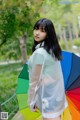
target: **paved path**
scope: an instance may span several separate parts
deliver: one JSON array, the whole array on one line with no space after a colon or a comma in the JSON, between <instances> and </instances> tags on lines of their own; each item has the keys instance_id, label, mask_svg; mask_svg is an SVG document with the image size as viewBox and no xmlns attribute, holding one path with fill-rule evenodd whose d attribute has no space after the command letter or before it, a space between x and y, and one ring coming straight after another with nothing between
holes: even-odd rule
<instances>
[{"instance_id":1,"label":"paved path","mask_svg":"<svg viewBox=\"0 0 80 120\"><path fill-rule=\"evenodd\" d=\"M17 61L11 60L10 61L6 61L0 62L0 65L6 65L10 64L19 63L22 61L20 60L15 60Z\"/></svg>"}]
</instances>

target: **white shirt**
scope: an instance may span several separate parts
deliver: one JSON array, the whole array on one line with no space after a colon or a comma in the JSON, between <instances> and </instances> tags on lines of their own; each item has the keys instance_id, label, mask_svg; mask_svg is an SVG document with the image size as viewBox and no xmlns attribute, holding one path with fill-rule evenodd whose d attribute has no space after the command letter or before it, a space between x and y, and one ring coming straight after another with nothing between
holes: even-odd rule
<instances>
[{"instance_id":1,"label":"white shirt","mask_svg":"<svg viewBox=\"0 0 80 120\"><path fill-rule=\"evenodd\" d=\"M66 99L65 92L63 76L61 65L59 60L55 59L55 58L54 54L53 57L42 47L44 44L44 42L42 42L42 44L41 48L39 43L36 47L36 49L31 56L29 60L29 80L30 80L29 84L28 99L28 103L30 107L31 111L34 111L33 107L35 103L37 105L43 115L46 116L46 113L51 112L55 113L54 114L54 117L62 113L67 106L68 104Z\"/></svg>"}]
</instances>

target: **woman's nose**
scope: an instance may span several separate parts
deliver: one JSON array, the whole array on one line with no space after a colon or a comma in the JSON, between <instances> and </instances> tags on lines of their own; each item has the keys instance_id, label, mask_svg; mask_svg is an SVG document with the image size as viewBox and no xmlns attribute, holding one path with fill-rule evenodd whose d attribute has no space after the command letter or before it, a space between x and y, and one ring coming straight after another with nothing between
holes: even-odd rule
<instances>
[{"instance_id":1,"label":"woman's nose","mask_svg":"<svg viewBox=\"0 0 80 120\"><path fill-rule=\"evenodd\" d=\"M39 31L36 31L36 34L39 34Z\"/></svg>"}]
</instances>

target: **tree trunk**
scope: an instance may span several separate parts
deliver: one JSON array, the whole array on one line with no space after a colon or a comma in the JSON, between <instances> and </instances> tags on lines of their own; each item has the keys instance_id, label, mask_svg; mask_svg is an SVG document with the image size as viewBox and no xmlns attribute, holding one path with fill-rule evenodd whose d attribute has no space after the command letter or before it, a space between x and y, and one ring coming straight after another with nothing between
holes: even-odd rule
<instances>
[{"instance_id":1,"label":"tree trunk","mask_svg":"<svg viewBox=\"0 0 80 120\"><path fill-rule=\"evenodd\" d=\"M63 38L65 45L67 51L68 49L68 45L66 37L66 32L64 27L63 32Z\"/></svg>"},{"instance_id":2,"label":"tree trunk","mask_svg":"<svg viewBox=\"0 0 80 120\"><path fill-rule=\"evenodd\" d=\"M19 40L20 45L21 55L22 64L24 65L26 63L27 59L27 55L26 42L27 34L25 33Z\"/></svg>"},{"instance_id":3,"label":"tree trunk","mask_svg":"<svg viewBox=\"0 0 80 120\"><path fill-rule=\"evenodd\" d=\"M76 31L75 36L76 34L76 39L77 41L79 37L78 32L78 28L76 26Z\"/></svg>"},{"instance_id":4,"label":"tree trunk","mask_svg":"<svg viewBox=\"0 0 80 120\"><path fill-rule=\"evenodd\" d=\"M59 25L59 31L60 35L59 33L60 39L61 40L63 40L62 33L61 25Z\"/></svg>"},{"instance_id":5,"label":"tree trunk","mask_svg":"<svg viewBox=\"0 0 80 120\"><path fill-rule=\"evenodd\" d=\"M69 22L68 25L69 35L71 47L71 51L73 46L72 34L71 28Z\"/></svg>"}]
</instances>

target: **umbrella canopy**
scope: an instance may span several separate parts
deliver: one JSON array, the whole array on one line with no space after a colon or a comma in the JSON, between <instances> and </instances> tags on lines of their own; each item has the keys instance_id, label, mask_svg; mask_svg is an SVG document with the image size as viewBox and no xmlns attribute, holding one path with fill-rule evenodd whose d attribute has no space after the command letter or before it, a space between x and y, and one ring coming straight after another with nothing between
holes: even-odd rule
<instances>
[{"instance_id":1,"label":"umbrella canopy","mask_svg":"<svg viewBox=\"0 0 80 120\"><path fill-rule=\"evenodd\" d=\"M66 108L61 116L62 118L62 120L80 120L80 57L79 57L76 55L72 53L65 51L62 52L63 60L61 62L62 69L64 80L65 91L68 102L68 107ZM17 97L19 106L19 110L22 115L23 115L24 119L25 120L40 120L41 118L40 110L38 113L34 112L31 112L27 104L28 95L27 92L28 94L29 82L29 76L28 67L28 63L26 63L23 68L18 77L18 84L16 92Z\"/></svg>"},{"instance_id":2,"label":"umbrella canopy","mask_svg":"<svg viewBox=\"0 0 80 120\"><path fill-rule=\"evenodd\" d=\"M37 120L41 119L41 115L39 110L38 113L34 112L31 112L27 103L28 98L28 94L29 82L29 76L28 67L28 63L27 61L20 73L18 77L18 81L16 93L19 107L19 116L16 117L18 117L22 115L23 120ZM17 120L19 120L17 119L19 118L14 118ZM20 120L20 117L19 119Z\"/></svg>"},{"instance_id":3,"label":"umbrella canopy","mask_svg":"<svg viewBox=\"0 0 80 120\"><path fill-rule=\"evenodd\" d=\"M70 114L71 114L72 120L80 120L80 57L79 57L76 55L72 53L68 52L62 52L63 60L61 62L62 69L64 78L65 91L68 102ZM66 120L65 118L64 120Z\"/></svg>"}]
</instances>

